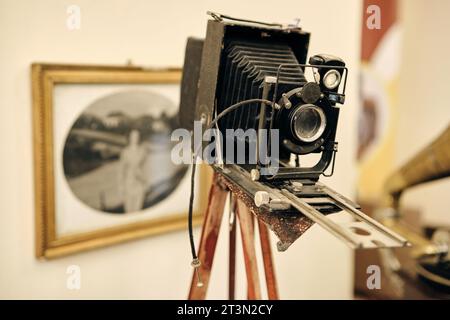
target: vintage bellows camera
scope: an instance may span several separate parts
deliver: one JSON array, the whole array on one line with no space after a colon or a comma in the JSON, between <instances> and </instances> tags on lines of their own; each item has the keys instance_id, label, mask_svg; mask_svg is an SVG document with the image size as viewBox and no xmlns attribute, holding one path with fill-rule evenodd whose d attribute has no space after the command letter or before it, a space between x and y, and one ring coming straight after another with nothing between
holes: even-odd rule
<instances>
[{"instance_id":1,"label":"vintage bellows camera","mask_svg":"<svg viewBox=\"0 0 450 320\"><path fill-rule=\"evenodd\" d=\"M337 144L335 140L340 107L344 103L347 72L344 60L331 55L319 54L307 58L310 34L295 26L287 26L235 19L212 13L213 20L208 21L206 39L188 39L183 75L180 109L180 123L186 129L195 130L194 121L201 121L204 130L210 128L220 131L222 138L214 137L217 148L215 156L224 160L212 164L213 168L235 184L254 200L257 207L264 208L274 213L294 214L300 212L340 238L353 247L386 247L407 245L407 241L359 211L358 206L318 181L330 166L332 175ZM339 224L327 218L326 214L345 210L353 217L351 222ZM301 158L309 154L318 154L317 163L305 166Z\"/></svg>"},{"instance_id":2,"label":"vintage bellows camera","mask_svg":"<svg viewBox=\"0 0 450 320\"><path fill-rule=\"evenodd\" d=\"M344 102L347 71L344 61L330 55L314 55L309 60L309 65L305 65L310 35L299 28L265 27L253 24L245 25L212 20L208 24L206 40L189 39L187 44L183 92L186 97L182 97L181 119L183 126L192 129L193 120L206 119L210 120L234 104L251 99L264 99L274 102L275 109L257 102L250 103L227 115L218 122L218 128L222 133L225 140L231 137L225 133L226 129L278 129L277 141L270 141L271 146L276 145L278 154L270 165L278 165L275 173L261 177L270 180L299 178L317 180L330 164L337 149L335 138L339 112L337 104ZM263 166L257 154L252 154L246 149L246 163L240 163L235 152L227 152L225 141L222 145L223 156L227 163L238 163L243 167L249 168L252 161L256 164ZM288 165L293 155L302 155L310 153L322 153L320 160L315 166L308 168ZM306 79L309 72L311 79Z\"/></svg>"}]
</instances>

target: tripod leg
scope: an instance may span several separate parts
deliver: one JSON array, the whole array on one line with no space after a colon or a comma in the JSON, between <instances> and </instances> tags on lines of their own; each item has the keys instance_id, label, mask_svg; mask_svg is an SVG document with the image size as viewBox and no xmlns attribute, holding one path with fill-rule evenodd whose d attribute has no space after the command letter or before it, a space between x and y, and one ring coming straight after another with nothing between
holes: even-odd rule
<instances>
[{"instance_id":1,"label":"tripod leg","mask_svg":"<svg viewBox=\"0 0 450 320\"><path fill-rule=\"evenodd\" d=\"M248 207L246 207L247 211L249 214L250 219L251 223L251 229L252 233L251 238L252 236L253 241L255 241L255 218L253 214L248 210ZM251 295L250 292L252 290L251 286L248 285L247 288L247 299L253 299L248 297ZM255 249L255 256L254 260L257 264L256 251L256 245L254 245ZM259 273L257 270L257 277L258 275L257 282L260 286L261 285L259 281ZM258 299L262 299L262 295L261 297ZM259 291L260 293L260 290ZM260 294L261 296L261 293Z\"/></svg>"},{"instance_id":2,"label":"tripod leg","mask_svg":"<svg viewBox=\"0 0 450 320\"><path fill-rule=\"evenodd\" d=\"M270 235L268 231L267 226L260 220L258 220L258 224L260 237L261 246L265 273L265 277L267 286L268 298L271 300L279 300L275 272L273 264L272 253L270 243Z\"/></svg>"},{"instance_id":3,"label":"tripod leg","mask_svg":"<svg viewBox=\"0 0 450 320\"><path fill-rule=\"evenodd\" d=\"M251 213L248 209L243 202L238 200L238 208L237 212L238 214L242 240L246 272L247 276L248 299L253 300L261 299L261 293L257 265L255 245L254 238L253 217Z\"/></svg>"},{"instance_id":4,"label":"tripod leg","mask_svg":"<svg viewBox=\"0 0 450 320\"><path fill-rule=\"evenodd\" d=\"M200 300L205 299L207 290L218 237L228 190L219 183L214 176L209 195L208 206L205 214L200 243L198 251L198 257L201 262L199 270L203 283L202 287L197 287L197 278L195 272L194 272L191 283L188 300Z\"/></svg>"},{"instance_id":5,"label":"tripod leg","mask_svg":"<svg viewBox=\"0 0 450 320\"><path fill-rule=\"evenodd\" d=\"M231 193L230 195L230 207L229 236L229 281L228 285L229 293L228 297L230 301L235 299L235 281L236 259L236 211L237 202Z\"/></svg>"}]
</instances>

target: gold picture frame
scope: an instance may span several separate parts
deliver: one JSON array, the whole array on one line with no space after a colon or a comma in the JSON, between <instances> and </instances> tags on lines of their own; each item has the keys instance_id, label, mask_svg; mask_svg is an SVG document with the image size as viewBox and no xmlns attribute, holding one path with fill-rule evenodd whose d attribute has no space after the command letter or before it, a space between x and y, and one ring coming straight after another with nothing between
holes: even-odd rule
<instances>
[{"instance_id":1,"label":"gold picture frame","mask_svg":"<svg viewBox=\"0 0 450 320\"><path fill-rule=\"evenodd\" d=\"M62 84L179 84L181 80L181 69L165 69L151 70L130 66L123 67L107 66L90 66L34 63L31 68L33 105L35 197L35 254L38 259L50 259L92 249L175 230L187 227L187 213L170 214L166 217L130 223L61 237L57 237L55 218L55 182L53 136L53 92L55 85ZM194 212L194 223L199 224L202 219L202 213L205 209L207 191L210 178L210 172L206 165L202 165L199 174L200 185L199 200L199 209Z\"/></svg>"}]
</instances>

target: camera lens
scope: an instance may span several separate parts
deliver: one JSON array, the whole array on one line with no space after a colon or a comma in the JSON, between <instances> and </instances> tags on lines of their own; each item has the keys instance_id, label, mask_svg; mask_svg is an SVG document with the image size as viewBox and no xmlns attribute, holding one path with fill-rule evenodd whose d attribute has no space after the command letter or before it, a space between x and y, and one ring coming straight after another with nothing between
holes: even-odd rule
<instances>
[{"instance_id":1,"label":"camera lens","mask_svg":"<svg viewBox=\"0 0 450 320\"><path fill-rule=\"evenodd\" d=\"M302 105L294 112L291 123L293 134L300 140L304 142L312 142L318 139L323 133L325 129L326 125L326 118L324 113L322 109L312 104Z\"/></svg>"}]
</instances>

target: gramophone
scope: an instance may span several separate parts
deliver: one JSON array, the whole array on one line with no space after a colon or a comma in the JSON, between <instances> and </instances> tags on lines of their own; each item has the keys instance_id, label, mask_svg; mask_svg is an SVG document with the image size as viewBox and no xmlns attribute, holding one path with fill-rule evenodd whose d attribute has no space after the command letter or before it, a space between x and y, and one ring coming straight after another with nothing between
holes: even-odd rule
<instances>
[{"instance_id":1,"label":"gramophone","mask_svg":"<svg viewBox=\"0 0 450 320\"><path fill-rule=\"evenodd\" d=\"M384 224L409 240L413 246L409 251L409 255L415 262L415 271L420 278L433 287L448 293L450 292L450 228L443 226L430 228L429 232L420 233L405 222L404 218L400 213L400 199L408 190L416 186L442 179L447 179L450 175L450 124L442 133L392 174L386 182L384 208L378 210L378 215ZM385 263L385 265L398 265L396 272L400 271L400 262L393 263ZM396 260L394 255L388 255L385 262L390 259Z\"/></svg>"}]
</instances>

